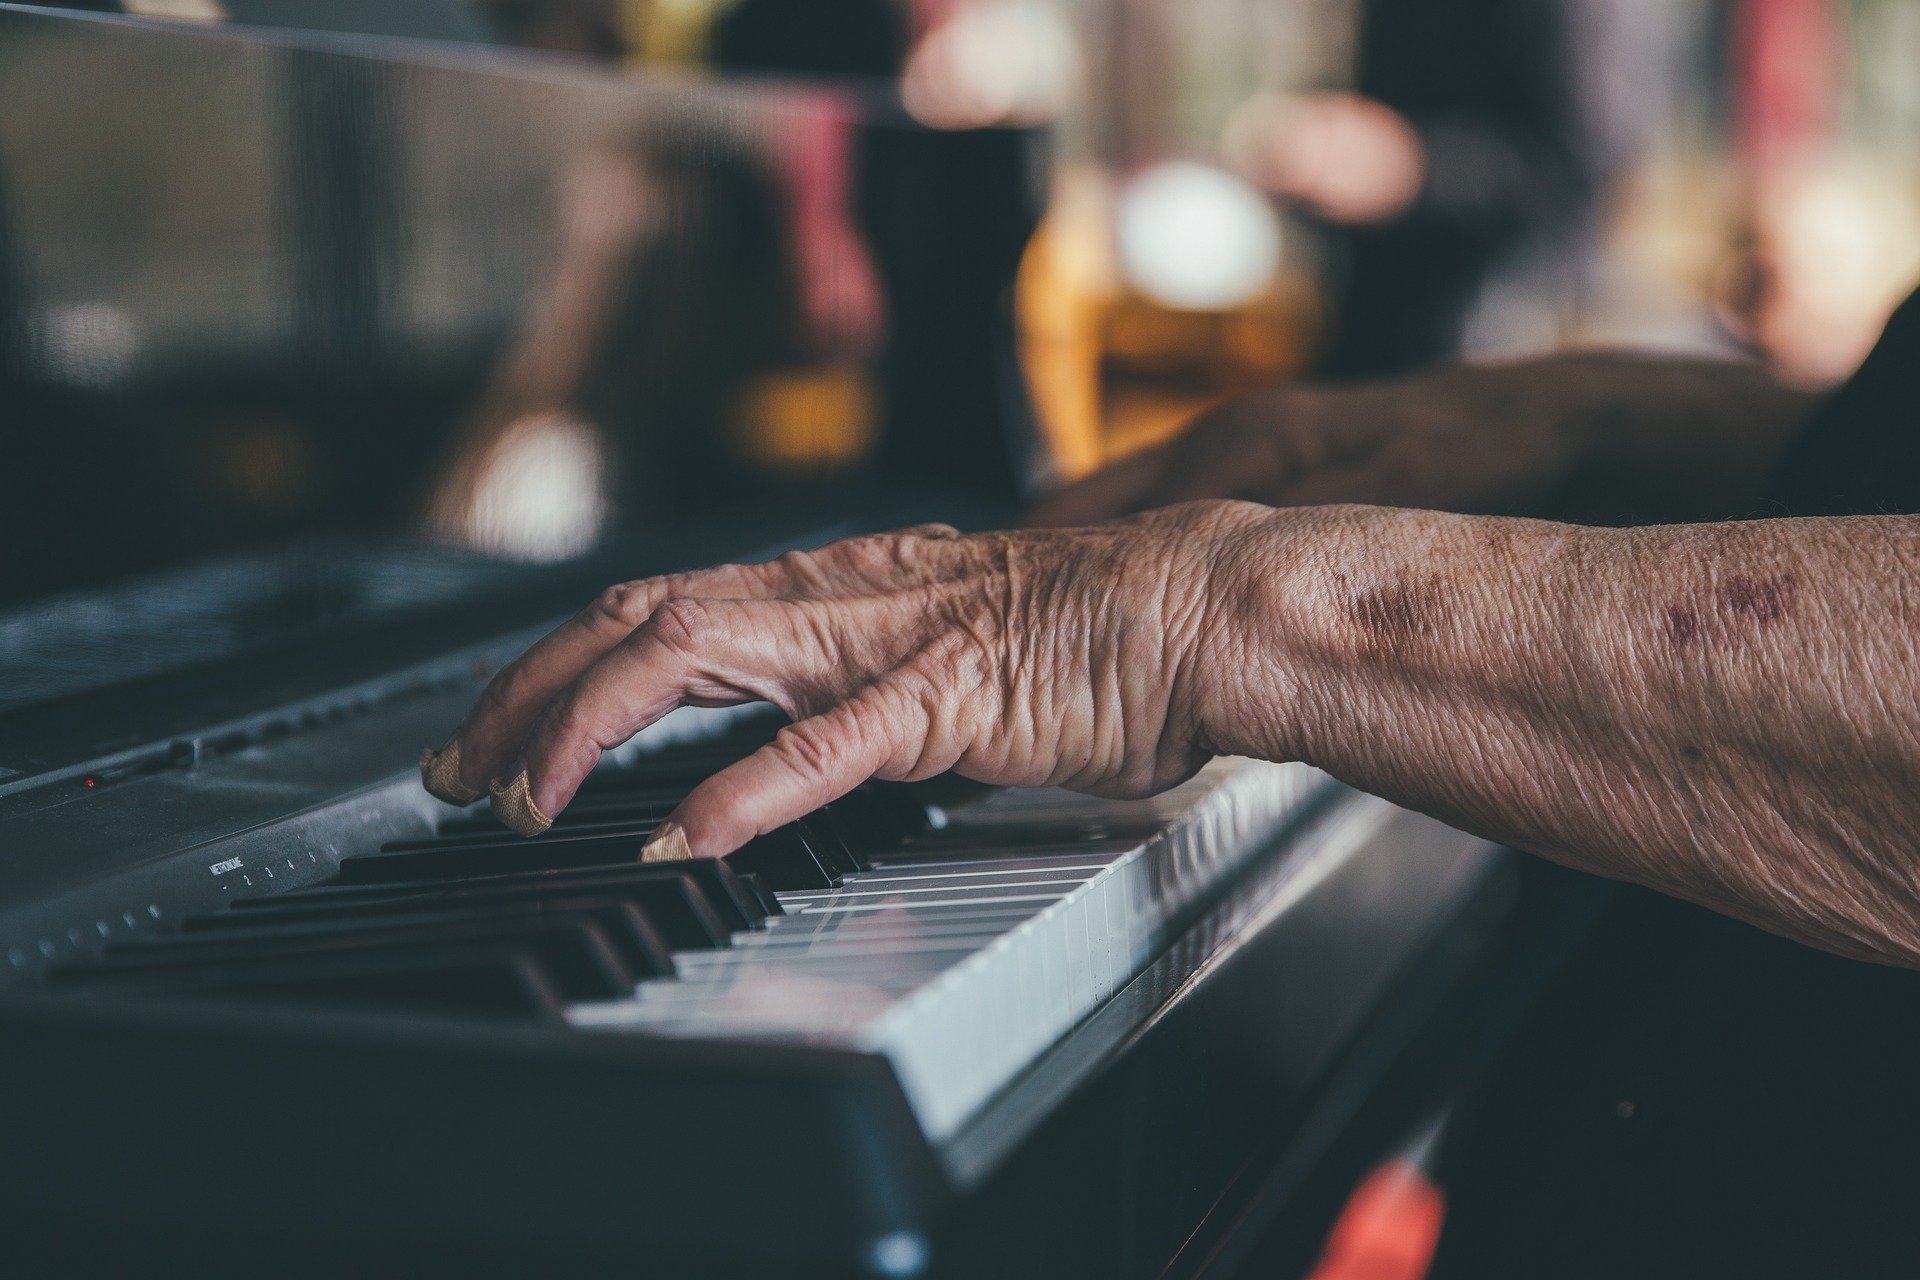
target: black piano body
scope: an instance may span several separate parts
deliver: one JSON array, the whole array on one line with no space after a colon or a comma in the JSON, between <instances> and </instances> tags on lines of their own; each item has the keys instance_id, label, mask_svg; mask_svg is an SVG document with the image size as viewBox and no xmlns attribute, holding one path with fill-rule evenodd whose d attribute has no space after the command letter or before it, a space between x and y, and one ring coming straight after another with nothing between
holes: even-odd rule
<instances>
[{"instance_id":1,"label":"black piano body","mask_svg":"<svg viewBox=\"0 0 1920 1280\"><path fill-rule=\"evenodd\" d=\"M1480 977L1547 941L1508 928L1515 894L1538 893L1502 851L1293 766L1223 765L1173 797L1131 805L952 789L876 793L703 881L648 882L627 864L679 761L713 761L762 730L753 718L673 717L606 770L607 821L515 850L417 790L411 758L446 732L498 664L604 583L931 517L972 525L1008 517L1044 462L1026 418L1008 314L1011 277L1037 213L1042 134L916 127L875 87L653 82L483 51L0 10L0 434L9 460L0 529L0 1212L9 1254L40 1269L623 1271L651 1274L1230 1275L1254 1238L1308 1251L1355 1175L1430 1109L1490 1021L1444 1017ZM487 510L485 463L555 422L561 463L586 424L606 529L466 529L547 564L422 543L401 531ZM353 953L316 978L313 938L368 911L406 918L432 960L396 1007Z\"/></svg>"}]
</instances>

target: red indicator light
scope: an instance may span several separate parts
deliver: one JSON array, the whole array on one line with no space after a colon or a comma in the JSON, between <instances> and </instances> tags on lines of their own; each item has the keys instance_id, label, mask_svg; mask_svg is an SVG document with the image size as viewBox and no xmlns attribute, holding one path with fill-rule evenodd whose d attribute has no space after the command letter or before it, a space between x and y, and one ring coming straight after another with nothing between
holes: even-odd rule
<instances>
[{"instance_id":1,"label":"red indicator light","mask_svg":"<svg viewBox=\"0 0 1920 1280\"><path fill-rule=\"evenodd\" d=\"M1446 1214L1443 1194L1419 1166L1403 1157L1380 1164L1354 1191L1329 1236L1316 1269L1308 1280L1423 1280L1429 1272Z\"/></svg>"},{"instance_id":2,"label":"red indicator light","mask_svg":"<svg viewBox=\"0 0 1920 1280\"><path fill-rule=\"evenodd\" d=\"M97 786L97 778L93 776L87 776L83 781L83 785L87 788L91 789Z\"/></svg>"}]
</instances>

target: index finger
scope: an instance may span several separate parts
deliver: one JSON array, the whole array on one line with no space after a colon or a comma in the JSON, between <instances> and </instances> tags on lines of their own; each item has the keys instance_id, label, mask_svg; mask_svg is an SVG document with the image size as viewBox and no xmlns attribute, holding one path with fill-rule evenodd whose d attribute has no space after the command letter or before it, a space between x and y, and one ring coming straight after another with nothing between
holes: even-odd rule
<instances>
[{"instance_id":1,"label":"index finger","mask_svg":"<svg viewBox=\"0 0 1920 1280\"><path fill-rule=\"evenodd\" d=\"M920 525L890 533L843 540L813 552L792 552L770 561L653 578L614 586L580 614L545 637L496 675L445 749L422 757L422 782L430 792L452 803L467 804L517 759L521 745L550 701L635 632L667 599L759 600L857 597L896 583L937 577L965 559L960 533L945 525Z\"/></svg>"},{"instance_id":2,"label":"index finger","mask_svg":"<svg viewBox=\"0 0 1920 1280\"><path fill-rule=\"evenodd\" d=\"M732 565L690 574L677 574L620 584L607 590L585 609L534 644L495 675L444 749L423 759L423 783L430 792L451 803L467 803L483 794L488 782L512 763L524 738L544 708L586 670L629 637L666 599L696 590L711 598L756 598L778 595L782 585L767 565Z\"/></svg>"}]
</instances>

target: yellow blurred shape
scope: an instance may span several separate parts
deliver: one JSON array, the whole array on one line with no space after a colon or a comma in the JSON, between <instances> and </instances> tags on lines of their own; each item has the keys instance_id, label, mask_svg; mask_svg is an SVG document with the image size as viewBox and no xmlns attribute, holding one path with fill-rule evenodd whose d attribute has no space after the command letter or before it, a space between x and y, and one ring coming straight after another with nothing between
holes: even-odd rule
<instances>
[{"instance_id":1,"label":"yellow blurred shape","mask_svg":"<svg viewBox=\"0 0 1920 1280\"><path fill-rule=\"evenodd\" d=\"M217 0L124 0L123 10L128 14L145 17L210 22L223 22L227 16L223 5Z\"/></svg>"},{"instance_id":2,"label":"yellow blurred shape","mask_svg":"<svg viewBox=\"0 0 1920 1280\"><path fill-rule=\"evenodd\" d=\"M800 370L782 370L761 375L744 391L737 425L741 450L757 463L787 470L829 470L853 464L865 454L875 437L875 395L864 370L853 366L827 366Z\"/></svg>"},{"instance_id":3,"label":"yellow blurred shape","mask_svg":"<svg viewBox=\"0 0 1920 1280\"><path fill-rule=\"evenodd\" d=\"M1021 360L1046 447L1059 478L1069 479L1172 435L1196 414L1236 391L1298 374L1311 356L1318 329L1318 295L1310 279L1283 271L1253 298L1222 309L1175 309L1123 284L1114 255L1109 194L1103 178L1089 171L1065 172L1058 179L1049 213L1027 246L1015 284Z\"/></svg>"},{"instance_id":4,"label":"yellow blurred shape","mask_svg":"<svg viewBox=\"0 0 1920 1280\"><path fill-rule=\"evenodd\" d=\"M702 68L706 61L710 29L717 15L728 6L720 0L621 0L620 26L636 62L654 67Z\"/></svg>"}]
</instances>

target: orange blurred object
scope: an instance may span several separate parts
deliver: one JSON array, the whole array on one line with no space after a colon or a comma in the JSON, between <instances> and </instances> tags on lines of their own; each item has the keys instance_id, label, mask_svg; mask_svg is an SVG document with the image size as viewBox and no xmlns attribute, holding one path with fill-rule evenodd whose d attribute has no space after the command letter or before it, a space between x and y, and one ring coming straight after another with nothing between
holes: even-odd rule
<instances>
[{"instance_id":1,"label":"orange blurred object","mask_svg":"<svg viewBox=\"0 0 1920 1280\"><path fill-rule=\"evenodd\" d=\"M1022 365L1056 475L1065 481L1173 436L1197 414L1235 393L1299 374L1311 358L1319 328L1319 298L1312 280L1285 268L1245 301L1217 308L1180 308L1153 299L1123 279L1114 238L1111 193L1104 178L1088 170L1060 175L1051 209L1027 247L1015 285Z\"/></svg>"},{"instance_id":2,"label":"orange blurred object","mask_svg":"<svg viewBox=\"0 0 1920 1280\"><path fill-rule=\"evenodd\" d=\"M1443 1193L1412 1161L1396 1158L1377 1167L1355 1190L1330 1233L1324 1251L1308 1280L1420 1280L1428 1274L1439 1241L1445 1209Z\"/></svg>"},{"instance_id":3,"label":"orange blurred object","mask_svg":"<svg viewBox=\"0 0 1920 1280\"><path fill-rule=\"evenodd\" d=\"M832 363L801 369L777 371L760 375L743 390L735 428L740 451L762 465L789 472L826 471L855 464L872 443L876 433L876 396L865 368L855 364Z\"/></svg>"}]
</instances>

